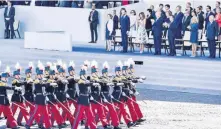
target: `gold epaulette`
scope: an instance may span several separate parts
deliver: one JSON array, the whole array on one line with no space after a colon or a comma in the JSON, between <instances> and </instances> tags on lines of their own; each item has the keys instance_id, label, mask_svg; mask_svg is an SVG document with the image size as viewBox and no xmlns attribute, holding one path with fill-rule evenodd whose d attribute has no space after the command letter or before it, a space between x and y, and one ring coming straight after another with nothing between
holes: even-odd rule
<instances>
[{"instance_id":1,"label":"gold epaulette","mask_svg":"<svg viewBox=\"0 0 221 129\"><path fill-rule=\"evenodd\" d=\"M18 79L14 79L12 82L12 85L18 83L19 82Z\"/></svg>"},{"instance_id":2,"label":"gold epaulette","mask_svg":"<svg viewBox=\"0 0 221 129\"><path fill-rule=\"evenodd\" d=\"M33 79L31 78L26 78L26 81L33 82Z\"/></svg>"},{"instance_id":3,"label":"gold epaulette","mask_svg":"<svg viewBox=\"0 0 221 129\"><path fill-rule=\"evenodd\" d=\"M122 80L121 77L117 76L115 76L113 80L114 81L120 82Z\"/></svg>"},{"instance_id":4,"label":"gold epaulette","mask_svg":"<svg viewBox=\"0 0 221 129\"><path fill-rule=\"evenodd\" d=\"M99 81L99 77L95 76L91 76L91 80L94 81Z\"/></svg>"},{"instance_id":5,"label":"gold epaulette","mask_svg":"<svg viewBox=\"0 0 221 129\"><path fill-rule=\"evenodd\" d=\"M0 82L0 86L6 86L6 83L1 81Z\"/></svg>"},{"instance_id":6,"label":"gold epaulette","mask_svg":"<svg viewBox=\"0 0 221 129\"><path fill-rule=\"evenodd\" d=\"M40 82L39 78L38 80L37 78L34 82L34 84L39 84Z\"/></svg>"},{"instance_id":7,"label":"gold epaulette","mask_svg":"<svg viewBox=\"0 0 221 129\"><path fill-rule=\"evenodd\" d=\"M56 80L49 79L48 78L47 83L54 83L55 81Z\"/></svg>"},{"instance_id":8,"label":"gold epaulette","mask_svg":"<svg viewBox=\"0 0 221 129\"><path fill-rule=\"evenodd\" d=\"M79 79L78 84L84 84L85 82L85 80L81 79Z\"/></svg>"}]
</instances>

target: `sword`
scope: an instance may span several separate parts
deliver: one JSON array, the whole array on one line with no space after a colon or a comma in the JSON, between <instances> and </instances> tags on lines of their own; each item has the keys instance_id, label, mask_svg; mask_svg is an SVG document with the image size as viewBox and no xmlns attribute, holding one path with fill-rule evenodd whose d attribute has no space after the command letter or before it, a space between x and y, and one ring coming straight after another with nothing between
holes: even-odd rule
<instances>
[{"instance_id":1,"label":"sword","mask_svg":"<svg viewBox=\"0 0 221 129\"><path fill-rule=\"evenodd\" d=\"M19 105L13 102L11 103L25 110L28 110L26 108Z\"/></svg>"},{"instance_id":2,"label":"sword","mask_svg":"<svg viewBox=\"0 0 221 129\"><path fill-rule=\"evenodd\" d=\"M58 99L56 99L61 105L63 108L64 108L74 117L71 112L72 111L68 110L68 108L63 105Z\"/></svg>"},{"instance_id":3,"label":"sword","mask_svg":"<svg viewBox=\"0 0 221 129\"><path fill-rule=\"evenodd\" d=\"M25 97L23 95L19 94L23 99L33 107L35 107L32 103L25 99Z\"/></svg>"},{"instance_id":4,"label":"sword","mask_svg":"<svg viewBox=\"0 0 221 129\"><path fill-rule=\"evenodd\" d=\"M140 106L147 107L145 106L140 104L135 101L131 98L129 97L123 92L125 94L123 96L129 99Z\"/></svg>"}]
</instances>

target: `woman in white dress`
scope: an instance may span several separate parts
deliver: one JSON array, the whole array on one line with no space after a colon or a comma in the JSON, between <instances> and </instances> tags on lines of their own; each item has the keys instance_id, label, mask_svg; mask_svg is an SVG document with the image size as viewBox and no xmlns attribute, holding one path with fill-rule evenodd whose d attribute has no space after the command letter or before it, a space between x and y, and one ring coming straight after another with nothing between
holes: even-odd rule
<instances>
[{"instance_id":1,"label":"woman in white dress","mask_svg":"<svg viewBox=\"0 0 221 129\"><path fill-rule=\"evenodd\" d=\"M141 12L139 15L139 20L137 22L138 26L137 31L137 35L136 40L139 44L140 42L140 53L143 53L144 49L144 42L145 44L148 40L148 37L146 31L145 24L146 26L146 20L144 12Z\"/></svg>"},{"instance_id":2,"label":"woman in white dress","mask_svg":"<svg viewBox=\"0 0 221 129\"><path fill-rule=\"evenodd\" d=\"M111 51L111 44L112 40L113 26L113 16L110 14L108 14L107 18L108 16L108 20L106 24L106 37L105 35L106 39L106 51Z\"/></svg>"}]
</instances>

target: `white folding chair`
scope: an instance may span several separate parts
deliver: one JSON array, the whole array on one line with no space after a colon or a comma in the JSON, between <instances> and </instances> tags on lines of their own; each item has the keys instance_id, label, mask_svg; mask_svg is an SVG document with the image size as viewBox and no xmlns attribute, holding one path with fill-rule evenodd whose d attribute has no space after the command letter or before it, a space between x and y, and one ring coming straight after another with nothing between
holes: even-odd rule
<instances>
[{"instance_id":1,"label":"white folding chair","mask_svg":"<svg viewBox=\"0 0 221 129\"><path fill-rule=\"evenodd\" d=\"M13 26L14 28L14 32L17 32L19 38L22 38L20 36L19 29L20 21L18 20L14 20ZM16 39L16 35L14 35L15 37ZM10 28L9 29L11 32Z\"/></svg>"},{"instance_id":2,"label":"white folding chair","mask_svg":"<svg viewBox=\"0 0 221 129\"><path fill-rule=\"evenodd\" d=\"M113 8L114 6L114 2L108 2L108 8Z\"/></svg>"},{"instance_id":3,"label":"white folding chair","mask_svg":"<svg viewBox=\"0 0 221 129\"><path fill-rule=\"evenodd\" d=\"M118 48L121 48L122 40L121 34L121 30L119 28L118 30L117 28L116 33L114 37L114 44L113 42L114 47L114 51L115 51L115 47L118 46L120 47Z\"/></svg>"}]
</instances>

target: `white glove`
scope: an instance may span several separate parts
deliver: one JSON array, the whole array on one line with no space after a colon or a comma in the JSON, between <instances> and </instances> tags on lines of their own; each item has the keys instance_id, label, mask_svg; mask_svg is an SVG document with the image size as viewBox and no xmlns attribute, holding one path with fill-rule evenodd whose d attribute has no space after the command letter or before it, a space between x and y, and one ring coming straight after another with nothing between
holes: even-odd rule
<instances>
[{"instance_id":1,"label":"white glove","mask_svg":"<svg viewBox=\"0 0 221 129\"><path fill-rule=\"evenodd\" d=\"M132 83L131 81L131 85L135 88L136 87L135 83Z\"/></svg>"},{"instance_id":2,"label":"white glove","mask_svg":"<svg viewBox=\"0 0 221 129\"><path fill-rule=\"evenodd\" d=\"M66 80L62 80L63 85L64 84L68 84L68 81Z\"/></svg>"},{"instance_id":3,"label":"white glove","mask_svg":"<svg viewBox=\"0 0 221 129\"><path fill-rule=\"evenodd\" d=\"M93 83L93 86L99 86L99 83Z\"/></svg>"},{"instance_id":4,"label":"white glove","mask_svg":"<svg viewBox=\"0 0 221 129\"><path fill-rule=\"evenodd\" d=\"M94 100L94 99L91 95L90 100Z\"/></svg>"},{"instance_id":5,"label":"white glove","mask_svg":"<svg viewBox=\"0 0 221 129\"><path fill-rule=\"evenodd\" d=\"M47 81L47 78L44 78L41 80L46 81Z\"/></svg>"},{"instance_id":6,"label":"white glove","mask_svg":"<svg viewBox=\"0 0 221 129\"><path fill-rule=\"evenodd\" d=\"M57 83L50 83L51 86L57 86Z\"/></svg>"},{"instance_id":7,"label":"white glove","mask_svg":"<svg viewBox=\"0 0 221 129\"><path fill-rule=\"evenodd\" d=\"M135 94L136 96L139 95L139 92L136 91Z\"/></svg>"},{"instance_id":8,"label":"white glove","mask_svg":"<svg viewBox=\"0 0 221 129\"><path fill-rule=\"evenodd\" d=\"M127 95L123 92L122 91L122 96L126 96Z\"/></svg>"},{"instance_id":9,"label":"white glove","mask_svg":"<svg viewBox=\"0 0 221 129\"><path fill-rule=\"evenodd\" d=\"M115 84L111 83L107 83L107 86L113 86Z\"/></svg>"},{"instance_id":10,"label":"white glove","mask_svg":"<svg viewBox=\"0 0 221 129\"><path fill-rule=\"evenodd\" d=\"M130 90L129 92L132 96L133 93L134 92Z\"/></svg>"},{"instance_id":11,"label":"white glove","mask_svg":"<svg viewBox=\"0 0 221 129\"><path fill-rule=\"evenodd\" d=\"M69 98L70 98L69 94L66 94L66 97Z\"/></svg>"},{"instance_id":12,"label":"white glove","mask_svg":"<svg viewBox=\"0 0 221 129\"><path fill-rule=\"evenodd\" d=\"M49 99L46 95L46 101L49 101Z\"/></svg>"},{"instance_id":13,"label":"white glove","mask_svg":"<svg viewBox=\"0 0 221 129\"><path fill-rule=\"evenodd\" d=\"M113 99L114 98L111 94L111 98Z\"/></svg>"},{"instance_id":14,"label":"white glove","mask_svg":"<svg viewBox=\"0 0 221 129\"><path fill-rule=\"evenodd\" d=\"M54 95L54 99L57 99L56 95Z\"/></svg>"},{"instance_id":15,"label":"white glove","mask_svg":"<svg viewBox=\"0 0 221 129\"><path fill-rule=\"evenodd\" d=\"M33 81L34 80L30 79L26 82L28 83L32 83Z\"/></svg>"},{"instance_id":16,"label":"white glove","mask_svg":"<svg viewBox=\"0 0 221 129\"><path fill-rule=\"evenodd\" d=\"M138 79L139 84L140 83L143 83L143 80L142 79Z\"/></svg>"},{"instance_id":17,"label":"white glove","mask_svg":"<svg viewBox=\"0 0 221 129\"><path fill-rule=\"evenodd\" d=\"M117 83L117 86L121 86L125 84L123 83Z\"/></svg>"},{"instance_id":18,"label":"white glove","mask_svg":"<svg viewBox=\"0 0 221 129\"><path fill-rule=\"evenodd\" d=\"M91 82L88 80L85 81L86 85L87 84Z\"/></svg>"},{"instance_id":19,"label":"white glove","mask_svg":"<svg viewBox=\"0 0 221 129\"><path fill-rule=\"evenodd\" d=\"M107 99L103 99L103 100L106 104L108 102Z\"/></svg>"},{"instance_id":20,"label":"white glove","mask_svg":"<svg viewBox=\"0 0 221 129\"><path fill-rule=\"evenodd\" d=\"M20 87L15 87L15 90L20 91L23 89Z\"/></svg>"},{"instance_id":21,"label":"white glove","mask_svg":"<svg viewBox=\"0 0 221 129\"><path fill-rule=\"evenodd\" d=\"M146 80L146 76L142 76L140 77L142 80Z\"/></svg>"}]
</instances>

